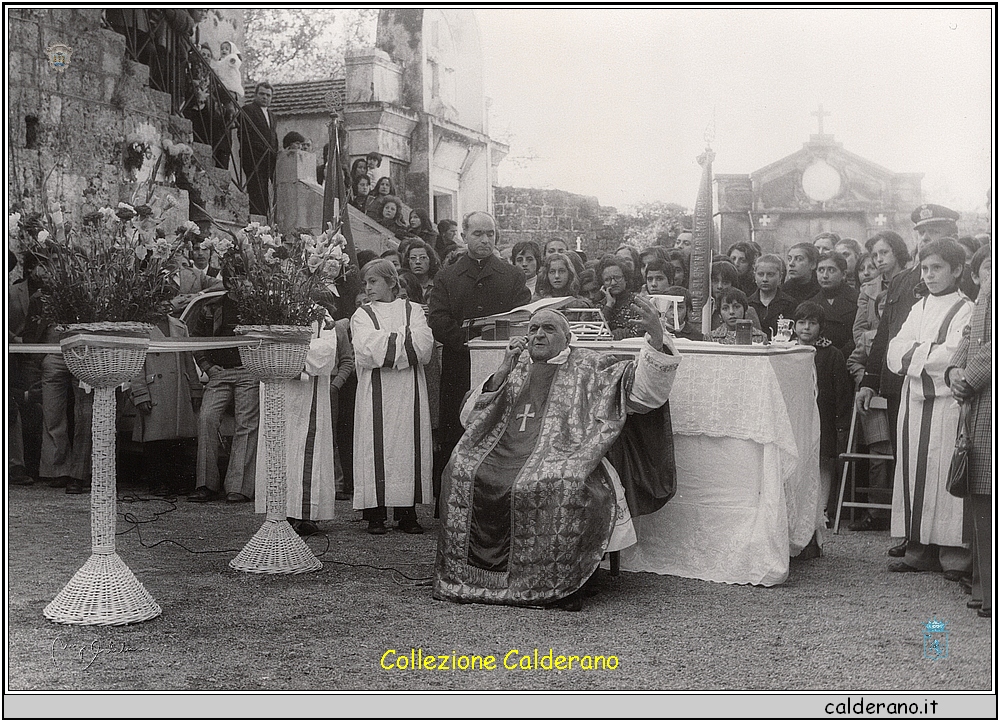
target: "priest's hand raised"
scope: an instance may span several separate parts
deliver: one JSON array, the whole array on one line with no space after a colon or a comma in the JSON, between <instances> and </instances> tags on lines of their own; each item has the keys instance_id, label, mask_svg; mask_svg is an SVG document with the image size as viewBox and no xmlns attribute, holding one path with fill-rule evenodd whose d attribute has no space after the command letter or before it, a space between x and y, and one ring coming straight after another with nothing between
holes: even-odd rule
<instances>
[{"instance_id":1,"label":"priest's hand raised","mask_svg":"<svg viewBox=\"0 0 1000 722\"><path fill-rule=\"evenodd\" d=\"M675 353L675 348L670 344L664 349L664 336L660 317L656 308L648 298L637 295L633 299L632 308L639 313L642 319L643 326L650 338L650 343L656 351L662 350L666 353L671 354Z\"/></svg>"},{"instance_id":2,"label":"priest's hand raised","mask_svg":"<svg viewBox=\"0 0 1000 722\"><path fill-rule=\"evenodd\" d=\"M506 380L517 361L521 353L526 350L528 343L528 338L525 336L521 336L510 339L502 362L497 371L493 374L484 387L486 391L491 392L495 391L500 388Z\"/></svg>"}]
</instances>

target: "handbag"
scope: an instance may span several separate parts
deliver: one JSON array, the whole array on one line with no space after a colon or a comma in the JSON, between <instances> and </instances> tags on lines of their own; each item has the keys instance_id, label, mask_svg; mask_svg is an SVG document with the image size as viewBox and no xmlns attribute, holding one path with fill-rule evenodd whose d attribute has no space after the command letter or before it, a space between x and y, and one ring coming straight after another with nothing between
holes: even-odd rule
<instances>
[{"instance_id":1,"label":"handbag","mask_svg":"<svg viewBox=\"0 0 1000 722\"><path fill-rule=\"evenodd\" d=\"M946 489L953 497L964 498L970 496L971 490L969 464L969 456L972 446L968 425L968 403L961 403L958 430L958 435L949 470Z\"/></svg>"}]
</instances>

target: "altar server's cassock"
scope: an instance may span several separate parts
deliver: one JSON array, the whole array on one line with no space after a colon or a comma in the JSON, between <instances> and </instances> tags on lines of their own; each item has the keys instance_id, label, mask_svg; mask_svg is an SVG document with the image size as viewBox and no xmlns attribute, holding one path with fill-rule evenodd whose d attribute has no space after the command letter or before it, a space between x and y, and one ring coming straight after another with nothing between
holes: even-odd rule
<instances>
[{"instance_id":1,"label":"altar server's cassock","mask_svg":"<svg viewBox=\"0 0 1000 722\"><path fill-rule=\"evenodd\" d=\"M665 406L680 357L666 354L645 343L637 361L625 361L587 349L567 348L547 361L531 362L524 353L497 391L475 390L466 405L465 431L442 477L442 528L437 555L434 597L447 600L533 606L559 600L577 591L595 571L609 545L623 499L617 503L613 472L602 460L623 429L627 413L645 413Z\"/></svg>"},{"instance_id":2,"label":"altar server's cassock","mask_svg":"<svg viewBox=\"0 0 1000 722\"><path fill-rule=\"evenodd\" d=\"M281 382L284 395L284 418L286 446L287 517L316 521L333 519L335 498L335 467L330 389L331 375L337 368L338 345L335 329L317 331L318 324L314 324L314 333L301 378ZM267 446L264 442L264 425L260 424L258 435L258 462L256 468L255 507L256 513L265 513L267 497ZM265 408L261 396L261 409Z\"/></svg>"},{"instance_id":3,"label":"altar server's cassock","mask_svg":"<svg viewBox=\"0 0 1000 722\"><path fill-rule=\"evenodd\" d=\"M945 382L944 374L962 339L962 332L969 321L974 306L960 291L937 296L930 295L915 304L898 334L889 343L887 357L888 369L904 377L897 435L897 458L894 484L891 532L894 537L905 536L911 544L960 547L962 543L963 501L946 492L947 477L957 435L959 405ZM949 565L946 555L942 554L941 563L947 569ZM910 563L911 552L908 548L906 562Z\"/></svg>"},{"instance_id":4,"label":"altar server's cassock","mask_svg":"<svg viewBox=\"0 0 1000 722\"><path fill-rule=\"evenodd\" d=\"M391 302L374 302L358 309L351 319L352 341L354 346L358 381L355 410L354 463L355 484L354 509L381 507L410 507L418 503L432 503L432 440L429 408L424 366L430 360L434 347L434 339L421 307L406 300L398 299Z\"/></svg>"}]
</instances>

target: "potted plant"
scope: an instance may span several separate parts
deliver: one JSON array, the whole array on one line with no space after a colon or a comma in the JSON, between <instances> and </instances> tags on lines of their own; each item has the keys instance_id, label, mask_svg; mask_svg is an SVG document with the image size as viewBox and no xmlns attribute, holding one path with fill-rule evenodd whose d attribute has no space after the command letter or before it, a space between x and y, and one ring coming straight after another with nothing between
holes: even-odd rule
<instances>
[{"instance_id":1,"label":"potted plant","mask_svg":"<svg viewBox=\"0 0 1000 722\"><path fill-rule=\"evenodd\" d=\"M92 556L43 612L47 618L60 623L93 625L124 624L154 618L162 610L115 552L116 497L115 488L115 388L141 371L149 343L150 324L167 313L170 300L178 291L169 262L188 231L183 228L168 237L154 208L120 203L117 208L105 207L87 217L79 229L60 224L50 232L37 216L22 221L16 214L9 218L11 229L22 251L35 255L44 280L41 292L41 323L60 329L62 353L68 368L78 378L94 388L91 518L92 522Z\"/></svg>"},{"instance_id":2,"label":"potted plant","mask_svg":"<svg viewBox=\"0 0 1000 722\"><path fill-rule=\"evenodd\" d=\"M336 288L336 282L345 270L344 238L331 227L317 238L307 234L283 240L267 226L251 223L234 239L208 239L202 246L219 255L230 302L234 304L239 325L234 331L256 340L253 344L239 346L243 365L263 382L262 424L267 453L267 513L265 522L230 565L237 570L256 573L291 574L317 570L323 566L288 523L286 517L286 495L284 417L284 391L280 382L284 379L297 378L303 370L313 328L327 313L321 301Z\"/></svg>"}]
</instances>

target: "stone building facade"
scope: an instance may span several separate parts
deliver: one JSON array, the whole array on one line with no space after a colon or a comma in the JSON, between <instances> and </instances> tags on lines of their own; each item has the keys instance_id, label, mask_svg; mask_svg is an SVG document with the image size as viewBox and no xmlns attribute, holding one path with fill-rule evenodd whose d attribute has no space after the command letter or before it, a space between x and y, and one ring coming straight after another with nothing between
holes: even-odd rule
<instances>
[{"instance_id":1,"label":"stone building facade","mask_svg":"<svg viewBox=\"0 0 1000 722\"><path fill-rule=\"evenodd\" d=\"M792 244L811 240L821 232L831 231L863 242L879 230L894 230L907 239L911 234L910 212L921 203L921 174L893 172L846 150L829 134L812 135L799 151L747 175L721 174L714 176L717 188L722 253L735 242L755 240L767 252L783 254Z\"/></svg>"},{"instance_id":2,"label":"stone building facade","mask_svg":"<svg viewBox=\"0 0 1000 722\"><path fill-rule=\"evenodd\" d=\"M153 202L172 203L177 220L188 218L188 192L175 187L159 162L164 140L192 145L200 170L193 179L211 214L223 222L246 223L247 199L230 181L229 170L214 168L210 148L193 143L190 120L171 114L171 95L149 88L149 67L128 59L124 36L107 27L100 8L17 8L8 11L8 201L11 209L29 215L37 212L57 225L67 222L79 224L84 216L103 206L114 206L119 202L145 202L134 196L155 171ZM149 151L140 168L128 172L123 162L126 143L135 137L148 141ZM58 70L50 61L51 49L58 44L70 48L67 65ZM214 16L213 31L218 32L218 16Z\"/></svg>"}]
</instances>

